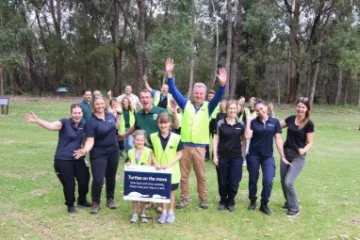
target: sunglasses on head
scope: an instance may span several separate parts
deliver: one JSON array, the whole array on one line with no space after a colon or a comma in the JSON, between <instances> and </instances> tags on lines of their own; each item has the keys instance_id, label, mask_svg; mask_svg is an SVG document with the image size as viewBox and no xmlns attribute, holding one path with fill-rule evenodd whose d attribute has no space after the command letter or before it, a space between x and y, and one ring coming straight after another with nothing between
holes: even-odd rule
<instances>
[{"instance_id":1,"label":"sunglasses on head","mask_svg":"<svg viewBox=\"0 0 360 240\"><path fill-rule=\"evenodd\" d=\"M300 97L299 96L298 101L304 102L308 102L309 100L309 98L307 97Z\"/></svg>"}]
</instances>

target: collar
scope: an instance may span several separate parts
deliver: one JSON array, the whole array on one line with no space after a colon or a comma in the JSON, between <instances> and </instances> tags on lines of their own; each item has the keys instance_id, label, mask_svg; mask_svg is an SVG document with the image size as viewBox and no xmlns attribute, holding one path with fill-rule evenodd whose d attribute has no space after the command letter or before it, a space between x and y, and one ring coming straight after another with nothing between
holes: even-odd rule
<instances>
[{"instance_id":1,"label":"collar","mask_svg":"<svg viewBox=\"0 0 360 240\"><path fill-rule=\"evenodd\" d=\"M160 132L159 130L158 135L160 138L161 139L165 140L169 140L171 133L171 131L169 131L168 136L164 138L164 136L163 138Z\"/></svg>"},{"instance_id":2,"label":"collar","mask_svg":"<svg viewBox=\"0 0 360 240\"><path fill-rule=\"evenodd\" d=\"M224 123L228 125L229 125L231 124L228 124L227 120L226 119L226 114L224 118ZM232 125L231 126L235 125L240 122L237 120L239 119L235 118L235 123Z\"/></svg>"}]
</instances>

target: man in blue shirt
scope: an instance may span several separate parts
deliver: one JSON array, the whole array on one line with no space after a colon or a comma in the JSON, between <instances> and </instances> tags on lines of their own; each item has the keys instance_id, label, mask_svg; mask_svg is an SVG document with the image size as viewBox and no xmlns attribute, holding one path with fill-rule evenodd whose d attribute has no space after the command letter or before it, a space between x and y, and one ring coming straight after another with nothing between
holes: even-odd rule
<instances>
[{"instance_id":1,"label":"man in blue shirt","mask_svg":"<svg viewBox=\"0 0 360 240\"><path fill-rule=\"evenodd\" d=\"M207 201L206 176L205 171L205 148L209 143L209 126L210 116L221 99L224 92L227 79L227 71L223 68L219 70L218 78L220 86L211 102L205 102L206 92L206 85L202 83L195 83L192 92L192 101L185 98L177 89L173 78L173 72L175 65L172 59L166 59L166 71L170 92L179 106L183 111L183 115L181 127L181 140L184 146L183 156L180 162L181 176L181 198L176 208L183 208L187 204L189 197L189 173L193 164L197 180L198 188L198 193L200 202L199 207L205 210L208 206Z\"/></svg>"}]
</instances>

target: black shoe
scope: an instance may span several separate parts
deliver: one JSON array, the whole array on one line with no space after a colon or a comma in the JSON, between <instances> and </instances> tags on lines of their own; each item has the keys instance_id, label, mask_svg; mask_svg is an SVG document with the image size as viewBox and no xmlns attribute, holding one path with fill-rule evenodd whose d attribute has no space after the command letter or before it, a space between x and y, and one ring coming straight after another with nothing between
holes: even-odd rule
<instances>
[{"instance_id":1,"label":"black shoe","mask_svg":"<svg viewBox=\"0 0 360 240\"><path fill-rule=\"evenodd\" d=\"M226 208L225 204L219 204L218 209L220 211L224 211Z\"/></svg>"},{"instance_id":2,"label":"black shoe","mask_svg":"<svg viewBox=\"0 0 360 240\"><path fill-rule=\"evenodd\" d=\"M249 206L248 205L248 210L255 210L256 208L256 200L251 200Z\"/></svg>"},{"instance_id":3,"label":"black shoe","mask_svg":"<svg viewBox=\"0 0 360 240\"><path fill-rule=\"evenodd\" d=\"M259 209L260 211L267 215L271 215L272 213L270 209L268 208L267 204L263 203L262 203Z\"/></svg>"},{"instance_id":4,"label":"black shoe","mask_svg":"<svg viewBox=\"0 0 360 240\"><path fill-rule=\"evenodd\" d=\"M76 208L73 206L68 206L67 211L69 212L67 213L74 214L76 213Z\"/></svg>"},{"instance_id":5,"label":"black shoe","mask_svg":"<svg viewBox=\"0 0 360 240\"><path fill-rule=\"evenodd\" d=\"M288 205L286 201L283 206L280 208L287 210L288 209Z\"/></svg>"},{"instance_id":6,"label":"black shoe","mask_svg":"<svg viewBox=\"0 0 360 240\"><path fill-rule=\"evenodd\" d=\"M288 216L295 216L299 214L300 212L300 210L291 210L289 209L287 213Z\"/></svg>"},{"instance_id":7,"label":"black shoe","mask_svg":"<svg viewBox=\"0 0 360 240\"><path fill-rule=\"evenodd\" d=\"M100 208L100 205L98 203L94 202L94 204L93 202L90 210L90 214L97 214Z\"/></svg>"},{"instance_id":8,"label":"black shoe","mask_svg":"<svg viewBox=\"0 0 360 240\"><path fill-rule=\"evenodd\" d=\"M78 202L78 206L83 207L91 207L91 203L87 201L83 201L85 202Z\"/></svg>"},{"instance_id":9,"label":"black shoe","mask_svg":"<svg viewBox=\"0 0 360 240\"><path fill-rule=\"evenodd\" d=\"M233 205L229 205L228 209L230 213L231 212L234 212L235 210L235 206Z\"/></svg>"},{"instance_id":10,"label":"black shoe","mask_svg":"<svg viewBox=\"0 0 360 240\"><path fill-rule=\"evenodd\" d=\"M202 200L199 205L200 208L203 209L207 209L208 207L208 205L206 201L204 200Z\"/></svg>"}]
</instances>

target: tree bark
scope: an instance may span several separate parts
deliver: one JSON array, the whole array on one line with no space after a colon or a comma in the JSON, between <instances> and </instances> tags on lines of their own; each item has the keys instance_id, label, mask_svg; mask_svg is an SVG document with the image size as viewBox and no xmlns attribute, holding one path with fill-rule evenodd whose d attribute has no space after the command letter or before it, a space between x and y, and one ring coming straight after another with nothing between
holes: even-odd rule
<instances>
[{"instance_id":1,"label":"tree bark","mask_svg":"<svg viewBox=\"0 0 360 240\"><path fill-rule=\"evenodd\" d=\"M215 38L216 42L215 51L213 58L213 69L211 81L210 86L210 88L213 88L215 84L218 65L219 51L219 34L218 17L213 0L211 0L211 5L212 3L213 10L215 17L215 34L216 34Z\"/></svg>"},{"instance_id":2,"label":"tree bark","mask_svg":"<svg viewBox=\"0 0 360 240\"><path fill-rule=\"evenodd\" d=\"M3 71L3 67L1 63L0 66L0 95L4 95L4 86Z\"/></svg>"},{"instance_id":3,"label":"tree bark","mask_svg":"<svg viewBox=\"0 0 360 240\"><path fill-rule=\"evenodd\" d=\"M227 76L228 82L230 78L231 68L231 59L232 53L231 55L232 47L232 11L231 0L227 0L227 38L226 57L226 61L225 66L227 70ZM230 97L229 96L229 82L226 84L224 96L226 98Z\"/></svg>"},{"instance_id":4,"label":"tree bark","mask_svg":"<svg viewBox=\"0 0 360 240\"><path fill-rule=\"evenodd\" d=\"M340 104L341 95L342 91L343 73L343 71L340 67L339 71L338 82L337 87L337 91L336 95L335 104L338 105Z\"/></svg>"},{"instance_id":5,"label":"tree bark","mask_svg":"<svg viewBox=\"0 0 360 240\"><path fill-rule=\"evenodd\" d=\"M194 81L194 76L195 58L195 37L193 32L191 35L190 43L190 47L192 50L192 51L189 68L190 68L189 79L189 85L187 95L188 98L191 98L192 94L193 87Z\"/></svg>"},{"instance_id":6,"label":"tree bark","mask_svg":"<svg viewBox=\"0 0 360 240\"><path fill-rule=\"evenodd\" d=\"M139 93L143 86L143 82L142 78L145 72L145 67L146 69L145 62L145 29L145 23L146 9L145 0L137 0L139 12L138 33L138 35L136 43L136 79L137 77L136 85L137 93L138 91Z\"/></svg>"},{"instance_id":7,"label":"tree bark","mask_svg":"<svg viewBox=\"0 0 360 240\"><path fill-rule=\"evenodd\" d=\"M115 0L113 1L114 9L114 16L111 27L111 32L113 43L115 48L113 56L114 71L115 75L114 84L112 89L114 97L119 95L120 93L121 79L121 73L122 63L121 59L122 55L122 49L119 43L120 43L119 22L119 15L120 9L119 4L119 0Z\"/></svg>"},{"instance_id":8,"label":"tree bark","mask_svg":"<svg viewBox=\"0 0 360 240\"><path fill-rule=\"evenodd\" d=\"M309 102L310 100L310 104L313 104L314 96L315 96L316 86L317 81L320 70L320 61L317 61L316 63L315 70L313 78L311 90L310 97ZM321 48L319 47L317 54L317 59L320 58L321 54Z\"/></svg>"}]
</instances>

